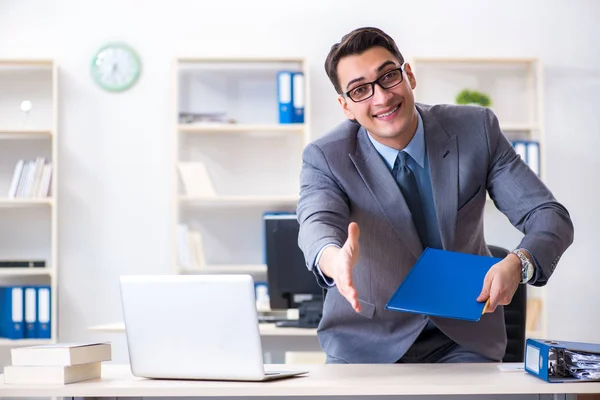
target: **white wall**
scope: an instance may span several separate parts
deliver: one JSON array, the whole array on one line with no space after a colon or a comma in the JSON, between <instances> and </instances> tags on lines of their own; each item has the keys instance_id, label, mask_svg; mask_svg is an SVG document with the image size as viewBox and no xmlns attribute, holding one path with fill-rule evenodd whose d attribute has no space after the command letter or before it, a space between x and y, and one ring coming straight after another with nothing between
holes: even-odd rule
<instances>
[{"instance_id":1,"label":"white wall","mask_svg":"<svg viewBox=\"0 0 600 400\"><path fill-rule=\"evenodd\" d=\"M123 338L90 335L86 326L114 321L121 319L117 280L121 273L169 272L171 259L171 238L172 144L171 61L177 55L212 55L305 56L311 59L313 131L319 136L343 118L323 69L323 61L330 46L349 30L362 25L378 25L394 37L405 56L537 56L545 63L547 183L572 214L576 229L575 244L567 251L550 284L549 335L576 340L600 340L600 313L595 309L600 302L600 271L596 259L600 226L598 170L600 162L595 154L600 144L600 54L598 50L600 3L592 0L528 1L519 0L485 1L472 0L362 1L214 1L175 0L168 2L106 0L99 2L68 0L0 0L0 57L51 57L60 64L60 173L59 196L60 340L116 339L116 360L125 358ZM100 91L90 80L89 63L96 48L113 39L128 41L140 54L144 64L140 82L131 91L117 95ZM490 241L501 242L518 235L505 225L499 230L487 225Z\"/></svg>"}]
</instances>

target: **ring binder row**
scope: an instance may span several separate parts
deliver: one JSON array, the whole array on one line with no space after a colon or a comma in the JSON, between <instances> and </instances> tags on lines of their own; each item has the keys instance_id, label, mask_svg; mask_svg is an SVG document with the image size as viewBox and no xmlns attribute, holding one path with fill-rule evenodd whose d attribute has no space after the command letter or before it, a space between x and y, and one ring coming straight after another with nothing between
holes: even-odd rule
<instances>
[{"instance_id":1,"label":"ring binder row","mask_svg":"<svg viewBox=\"0 0 600 400\"><path fill-rule=\"evenodd\" d=\"M299 71L278 71L278 86L277 84L279 111L279 123L283 124L294 123L304 123L304 114L305 92L304 73Z\"/></svg>"},{"instance_id":2,"label":"ring binder row","mask_svg":"<svg viewBox=\"0 0 600 400\"><path fill-rule=\"evenodd\" d=\"M531 339L527 339L526 345L525 364L525 370L535 376L547 382L567 382L600 381L600 344L577 342L572 342L549 340Z\"/></svg>"},{"instance_id":3,"label":"ring binder row","mask_svg":"<svg viewBox=\"0 0 600 400\"><path fill-rule=\"evenodd\" d=\"M6 286L0 287L0 337L8 339L51 339L51 305L50 286L39 285L37 286Z\"/></svg>"}]
</instances>

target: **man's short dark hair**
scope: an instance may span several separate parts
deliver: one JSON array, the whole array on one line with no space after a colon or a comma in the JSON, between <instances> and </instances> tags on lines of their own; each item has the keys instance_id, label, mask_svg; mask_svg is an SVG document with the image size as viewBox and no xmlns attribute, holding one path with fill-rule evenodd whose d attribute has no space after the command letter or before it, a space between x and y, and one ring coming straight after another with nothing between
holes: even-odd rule
<instances>
[{"instance_id":1,"label":"man's short dark hair","mask_svg":"<svg viewBox=\"0 0 600 400\"><path fill-rule=\"evenodd\" d=\"M338 64L341 58L351 55L360 54L373 47L378 46L385 48L403 65L404 59L393 39L380 29L372 27L364 27L356 29L342 37L341 41L332 46L325 62L325 70L337 93L342 95L342 89L338 78L337 69Z\"/></svg>"}]
</instances>

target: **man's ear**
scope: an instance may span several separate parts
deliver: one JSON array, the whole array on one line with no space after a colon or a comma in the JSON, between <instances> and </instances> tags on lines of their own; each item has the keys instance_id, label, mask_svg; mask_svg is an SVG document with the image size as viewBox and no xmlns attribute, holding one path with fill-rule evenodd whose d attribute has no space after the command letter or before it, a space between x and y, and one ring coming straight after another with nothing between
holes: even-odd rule
<instances>
[{"instance_id":1,"label":"man's ear","mask_svg":"<svg viewBox=\"0 0 600 400\"><path fill-rule=\"evenodd\" d=\"M412 71L410 64L406 63L405 64L403 69L406 75L410 85L411 89L415 90L417 84L415 75Z\"/></svg>"},{"instance_id":2,"label":"man's ear","mask_svg":"<svg viewBox=\"0 0 600 400\"><path fill-rule=\"evenodd\" d=\"M338 101L343 110L344 114L351 120L355 120L354 114L352 112L349 108L346 99L341 95L338 96Z\"/></svg>"}]
</instances>

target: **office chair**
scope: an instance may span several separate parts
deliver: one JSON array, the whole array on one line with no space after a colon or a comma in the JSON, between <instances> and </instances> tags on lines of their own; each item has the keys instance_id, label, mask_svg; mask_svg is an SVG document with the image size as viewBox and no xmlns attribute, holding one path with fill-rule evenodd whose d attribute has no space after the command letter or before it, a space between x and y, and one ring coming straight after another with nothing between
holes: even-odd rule
<instances>
[{"instance_id":1,"label":"office chair","mask_svg":"<svg viewBox=\"0 0 600 400\"><path fill-rule=\"evenodd\" d=\"M504 315L508 341L506 351L503 362L523 362L524 358L526 334L526 317L527 295L527 285L519 285L509 305L504 306ZM493 257L504 258L509 254L509 251L497 246L487 245Z\"/></svg>"}]
</instances>

